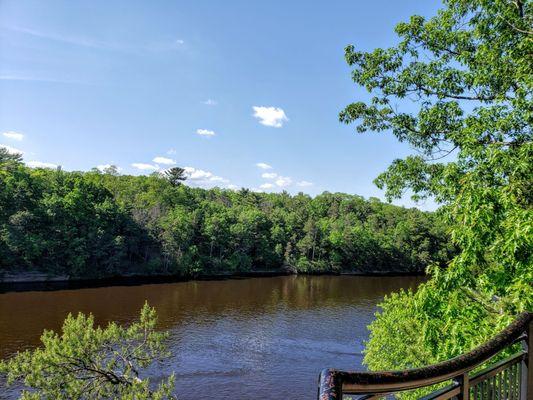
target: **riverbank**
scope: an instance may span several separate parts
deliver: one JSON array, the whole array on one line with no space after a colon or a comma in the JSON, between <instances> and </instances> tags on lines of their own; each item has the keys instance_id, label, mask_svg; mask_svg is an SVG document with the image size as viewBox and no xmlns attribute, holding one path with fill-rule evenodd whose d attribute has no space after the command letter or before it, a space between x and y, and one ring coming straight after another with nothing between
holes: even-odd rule
<instances>
[{"instance_id":1,"label":"riverbank","mask_svg":"<svg viewBox=\"0 0 533 400\"><path fill-rule=\"evenodd\" d=\"M156 275L139 275L118 276L95 279L91 278L71 278L61 275L49 275L37 272L30 272L14 274L5 274L0 277L0 293L40 290L42 291L114 286L130 286L147 284L195 281L211 281L233 279L302 275L317 276L321 275L330 276L380 276L384 277L405 276L424 276L424 272L393 271L347 271L338 273L331 271L321 271L297 273L290 271L278 269L279 270L265 270L234 273L229 272L213 274L204 274L192 277L160 274Z\"/></svg>"}]
</instances>

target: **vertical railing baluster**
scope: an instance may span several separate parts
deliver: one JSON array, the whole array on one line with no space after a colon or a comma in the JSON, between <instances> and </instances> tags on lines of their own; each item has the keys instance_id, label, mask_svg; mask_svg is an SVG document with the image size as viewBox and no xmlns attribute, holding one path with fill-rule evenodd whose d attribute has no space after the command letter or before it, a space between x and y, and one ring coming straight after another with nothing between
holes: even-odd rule
<instances>
[{"instance_id":1,"label":"vertical railing baluster","mask_svg":"<svg viewBox=\"0 0 533 400\"><path fill-rule=\"evenodd\" d=\"M508 393L508 389L509 385L508 380L508 371L507 369L503 371L502 370L504 386L503 389L503 399L507 399L506 400L509 398Z\"/></svg>"},{"instance_id":2,"label":"vertical railing baluster","mask_svg":"<svg viewBox=\"0 0 533 400\"><path fill-rule=\"evenodd\" d=\"M514 364L516 365L513 365L513 399L519 400L518 393L519 393L518 388L518 387L520 383L518 373L518 364Z\"/></svg>"},{"instance_id":3,"label":"vertical railing baluster","mask_svg":"<svg viewBox=\"0 0 533 400\"><path fill-rule=\"evenodd\" d=\"M516 400L520 400L520 371L519 366L520 365L516 364L514 366L514 397Z\"/></svg>"},{"instance_id":4,"label":"vertical railing baluster","mask_svg":"<svg viewBox=\"0 0 533 400\"><path fill-rule=\"evenodd\" d=\"M503 389L503 385L502 372L501 372L497 375L498 377L498 398L499 400L503 400L503 395L502 397Z\"/></svg>"},{"instance_id":5,"label":"vertical railing baluster","mask_svg":"<svg viewBox=\"0 0 533 400\"><path fill-rule=\"evenodd\" d=\"M515 396L516 400L520 400L520 364L516 363L518 364L515 364L515 371L516 369L515 376L515 384L514 388L515 392Z\"/></svg>"},{"instance_id":6,"label":"vertical railing baluster","mask_svg":"<svg viewBox=\"0 0 533 400\"><path fill-rule=\"evenodd\" d=\"M516 364L515 365L516 372L515 375L516 376L515 383L515 392L516 400L520 400L520 364L518 363Z\"/></svg>"},{"instance_id":7,"label":"vertical railing baluster","mask_svg":"<svg viewBox=\"0 0 533 400\"><path fill-rule=\"evenodd\" d=\"M514 400L518 400L516 397L516 369L514 368L514 364L513 366L511 366L512 377L511 392L511 398Z\"/></svg>"},{"instance_id":8,"label":"vertical railing baluster","mask_svg":"<svg viewBox=\"0 0 533 400\"><path fill-rule=\"evenodd\" d=\"M500 377L497 373L495 376L494 374L494 398L500 400Z\"/></svg>"},{"instance_id":9,"label":"vertical railing baluster","mask_svg":"<svg viewBox=\"0 0 533 400\"><path fill-rule=\"evenodd\" d=\"M458 400L469 400L470 396L470 388L468 372L463 374L455 378L454 381L457 382L460 388L460 392L457 397Z\"/></svg>"},{"instance_id":10,"label":"vertical railing baluster","mask_svg":"<svg viewBox=\"0 0 533 400\"><path fill-rule=\"evenodd\" d=\"M512 400L512 394L513 382L513 378L512 369L510 368L508 368L508 399L511 400Z\"/></svg>"}]
</instances>

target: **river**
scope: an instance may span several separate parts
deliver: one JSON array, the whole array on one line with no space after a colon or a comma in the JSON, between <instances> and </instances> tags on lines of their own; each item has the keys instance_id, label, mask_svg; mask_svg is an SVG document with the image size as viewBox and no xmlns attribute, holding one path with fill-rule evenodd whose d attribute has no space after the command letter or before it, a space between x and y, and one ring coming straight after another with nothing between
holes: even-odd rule
<instances>
[{"instance_id":1,"label":"river","mask_svg":"<svg viewBox=\"0 0 533 400\"><path fill-rule=\"evenodd\" d=\"M93 313L97 323L104 324L112 320L127 323L136 318L145 299L158 310L159 328L169 330L171 357L149 372L155 378L162 377L174 371L176 376L176 392L180 399L315 399L318 372L325 367L361 369L363 343L368 337L367 325L371 322L378 302L388 293L404 288L414 287L422 281L422 277L301 276L275 277L201 281L49 291L7 292L0 295L0 357L8 357L18 350L37 347L42 329L58 329L69 312Z\"/></svg>"}]
</instances>

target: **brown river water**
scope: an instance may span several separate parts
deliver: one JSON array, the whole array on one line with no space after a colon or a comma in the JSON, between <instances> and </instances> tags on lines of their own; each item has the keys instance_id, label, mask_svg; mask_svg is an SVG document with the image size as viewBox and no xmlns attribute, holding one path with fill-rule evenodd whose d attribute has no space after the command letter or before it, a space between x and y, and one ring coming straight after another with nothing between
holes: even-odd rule
<instances>
[{"instance_id":1,"label":"brown river water","mask_svg":"<svg viewBox=\"0 0 533 400\"><path fill-rule=\"evenodd\" d=\"M48 291L9 292L0 294L0 357L8 357L19 350L38 346L42 329L58 329L69 312L93 313L98 324L104 324L112 320L127 323L136 318L145 299L158 310L159 328L169 330L171 357L150 369L149 374L155 379L168 375L173 371L176 376L176 393L179 399L316 399L318 373L324 368L362 369L362 351L364 342L368 337L367 325L371 322L378 303L387 294L402 288L416 287L425 278L419 277L304 276L275 277L200 281ZM0 398L16 398L16 388L8 392L0 385Z\"/></svg>"}]
</instances>

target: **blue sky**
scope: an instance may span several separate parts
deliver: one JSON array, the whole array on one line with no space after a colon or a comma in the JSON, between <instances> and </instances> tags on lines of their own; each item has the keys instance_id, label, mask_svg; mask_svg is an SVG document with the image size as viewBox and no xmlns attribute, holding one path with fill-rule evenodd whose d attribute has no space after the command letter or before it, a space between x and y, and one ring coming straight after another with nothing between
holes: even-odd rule
<instances>
[{"instance_id":1,"label":"blue sky","mask_svg":"<svg viewBox=\"0 0 533 400\"><path fill-rule=\"evenodd\" d=\"M367 99L369 94L353 84L342 51L348 43L365 50L396 44L393 26L413 14L432 15L439 6L438 1L230 1L50 1L2 0L0 4L0 145L23 151L25 161L33 165L61 165L68 170L88 170L93 167L114 164L127 174L149 173L176 165L187 167L190 184L200 186L245 187L268 191L304 192L315 195L324 191L349 193L383 198L383 194L371 181L395 159L412 153L407 146L399 143L389 134L357 134L353 127L338 123L338 112L350 102ZM435 207L430 202L417 205L425 210ZM413 205L407 198L397 204Z\"/></svg>"}]
</instances>

